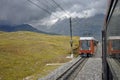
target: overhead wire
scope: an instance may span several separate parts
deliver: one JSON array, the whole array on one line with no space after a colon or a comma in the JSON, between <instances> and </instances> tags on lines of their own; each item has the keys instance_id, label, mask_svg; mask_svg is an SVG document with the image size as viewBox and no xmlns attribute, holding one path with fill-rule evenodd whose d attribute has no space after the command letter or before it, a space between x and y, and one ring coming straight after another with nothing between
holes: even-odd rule
<instances>
[{"instance_id":1,"label":"overhead wire","mask_svg":"<svg viewBox=\"0 0 120 80\"><path fill-rule=\"evenodd\" d=\"M69 13L68 15L68 11L67 13L66 10L62 7L60 6L62 5L58 4L55 0L51 0L63 11L70 17L71 17L71 20L72 18L72 17ZM73 23L73 20L72 20L72 24L80 23L81 22L75 21Z\"/></svg>"},{"instance_id":2,"label":"overhead wire","mask_svg":"<svg viewBox=\"0 0 120 80\"><path fill-rule=\"evenodd\" d=\"M30 0L26 0L28 1L39 8L46 12L50 15L51 15L51 12L37 4ZM65 9L60 6L55 0L52 0L54 3L53 5L51 3L51 6L55 8L57 7L54 6L53 6L55 3L56 5L58 7L63 11L70 17L72 16L68 14ZM42 1L42 5L49 7L50 6L48 6L44 3ZM74 24L79 23L78 21L73 21L75 22L71 22ZM60 19L61 18L53 14L53 16ZM37 0L38 1L41 3L41 1ZM47 0L44 1L49 2Z\"/></svg>"},{"instance_id":3,"label":"overhead wire","mask_svg":"<svg viewBox=\"0 0 120 80\"><path fill-rule=\"evenodd\" d=\"M54 4L52 5L50 5L54 8L55 8L57 7L53 6L55 4L56 6L60 8L63 12L65 12L66 15L70 17L71 17L70 13L69 15L67 11L66 13L66 10L62 7L60 7L62 6L55 1L56 0L51 0ZM51 15L51 11L48 10L42 7L34 2L30 0L26 0L28 1L39 8ZM48 9L49 6L42 2L42 6L43 5L47 6ZM53 16L60 19L60 17L56 16L54 13ZM41 1L37 0L37 1L41 3ZM49 2L47 0L44 1Z\"/></svg>"},{"instance_id":4,"label":"overhead wire","mask_svg":"<svg viewBox=\"0 0 120 80\"><path fill-rule=\"evenodd\" d=\"M54 0L51 1L55 3L54 4L58 5L56 6L58 7L63 11L70 17L71 17L71 20L72 18L70 14L69 15L67 11L66 13L66 10L62 7L61 6L60 4L59 4ZM77 23L79 23L81 22L75 21L74 22L72 21L72 23L73 25Z\"/></svg>"},{"instance_id":5,"label":"overhead wire","mask_svg":"<svg viewBox=\"0 0 120 80\"><path fill-rule=\"evenodd\" d=\"M63 7L62 8L60 4L59 4L54 0L50 0L52 1L63 11L70 17L71 17L70 13L69 15L67 11L66 13L66 11Z\"/></svg>"},{"instance_id":6,"label":"overhead wire","mask_svg":"<svg viewBox=\"0 0 120 80\"><path fill-rule=\"evenodd\" d=\"M43 0L47 3L49 3L52 8L56 9L56 7L57 6L53 5L53 1L51 4L50 0Z\"/></svg>"},{"instance_id":7,"label":"overhead wire","mask_svg":"<svg viewBox=\"0 0 120 80\"><path fill-rule=\"evenodd\" d=\"M49 6L43 2L39 0L36 0L40 3L42 3L42 5L43 5L48 9L51 11L52 11L50 7L51 6ZM49 3L45 0L43 0L47 3ZM53 7L52 5L51 7Z\"/></svg>"},{"instance_id":8,"label":"overhead wire","mask_svg":"<svg viewBox=\"0 0 120 80\"><path fill-rule=\"evenodd\" d=\"M50 15L51 15L51 12L50 12L46 9L37 4L30 0L26 0L28 1L34 5L41 9ZM54 17L59 18L61 18L57 16L53 14Z\"/></svg>"},{"instance_id":9,"label":"overhead wire","mask_svg":"<svg viewBox=\"0 0 120 80\"><path fill-rule=\"evenodd\" d=\"M78 24L80 24L80 21L78 20L74 20L74 22L72 22L73 25L77 23Z\"/></svg>"}]
</instances>

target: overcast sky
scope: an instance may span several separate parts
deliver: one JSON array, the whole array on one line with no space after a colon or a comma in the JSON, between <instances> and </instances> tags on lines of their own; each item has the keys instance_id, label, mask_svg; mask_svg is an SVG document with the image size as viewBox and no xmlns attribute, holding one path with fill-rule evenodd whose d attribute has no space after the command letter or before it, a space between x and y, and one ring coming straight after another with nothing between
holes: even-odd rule
<instances>
[{"instance_id":1,"label":"overcast sky","mask_svg":"<svg viewBox=\"0 0 120 80\"><path fill-rule=\"evenodd\" d=\"M57 22L59 16L59 19L69 18L69 16L67 14L71 15L73 18L77 17L81 18L85 18L93 16L97 14L105 14L107 2L107 0L53 0L56 1L63 9L64 7L65 12L58 7L52 0L30 0L41 7L39 8L38 7L27 0L0 0L0 22L12 24L23 24L28 23L33 25L36 26L41 24L42 25L52 25L56 22ZM39 9L41 8L43 8L48 11L47 12L41 9ZM47 13L48 12L50 13Z\"/></svg>"}]
</instances>

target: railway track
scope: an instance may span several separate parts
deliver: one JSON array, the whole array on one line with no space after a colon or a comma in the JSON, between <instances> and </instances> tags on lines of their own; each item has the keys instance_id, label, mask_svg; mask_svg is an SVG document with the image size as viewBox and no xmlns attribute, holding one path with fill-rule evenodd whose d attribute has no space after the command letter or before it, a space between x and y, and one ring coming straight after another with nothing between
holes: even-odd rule
<instances>
[{"instance_id":1,"label":"railway track","mask_svg":"<svg viewBox=\"0 0 120 80\"><path fill-rule=\"evenodd\" d=\"M115 61L119 66L120 68L120 59L115 59Z\"/></svg>"},{"instance_id":2,"label":"railway track","mask_svg":"<svg viewBox=\"0 0 120 80\"><path fill-rule=\"evenodd\" d=\"M55 79L57 80L74 80L77 75L80 71L88 59L89 58L80 58L78 61L69 68L63 73L59 76Z\"/></svg>"},{"instance_id":3,"label":"railway track","mask_svg":"<svg viewBox=\"0 0 120 80\"><path fill-rule=\"evenodd\" d=\"M81 58L79 55L78 57L67 63L63 65L49 74L45 77L37 79L40 80L74 80L75 78L83 67L86 62L87 62L88 58Z\"/></svg>"},{"instance_id":4,"label":"railway track","mask_svg":"<svg viewBox=\"0 0 120 80\"><path fill-rule=\"evenodd\" d=\"M120 80L120 69L119 71L120 65L120 60L119 59L115 59L111 58L112 59L107 59L110 70L113 78L113 80Z\"/></svg>"}]
</instances>

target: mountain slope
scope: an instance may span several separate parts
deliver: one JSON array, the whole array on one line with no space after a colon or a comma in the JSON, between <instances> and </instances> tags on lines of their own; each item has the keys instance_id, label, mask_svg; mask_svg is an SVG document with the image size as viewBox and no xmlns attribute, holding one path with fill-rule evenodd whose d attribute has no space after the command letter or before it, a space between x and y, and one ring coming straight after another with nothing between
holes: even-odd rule
<instances>
[{"instance_id":1,"label":"mountain slope","mask_svg":"<svg viewBox=\"0 0 120 80\"><path fill-rule=\"evenodd\" d=\"M1 23L0 27L0 31L10 32L21 31L30 31L34 32L45 33L45 32L38 30L35 28L27 24L16 25L10 26L12 25L4 25L6 24L2 25Z\"/></svg>"}]
</instances>

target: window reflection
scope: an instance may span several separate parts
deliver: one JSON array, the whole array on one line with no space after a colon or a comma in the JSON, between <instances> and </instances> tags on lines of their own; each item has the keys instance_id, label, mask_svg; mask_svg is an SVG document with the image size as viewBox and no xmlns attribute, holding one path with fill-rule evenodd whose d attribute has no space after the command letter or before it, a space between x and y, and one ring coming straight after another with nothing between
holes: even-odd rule
<instances>
[{"instance_id":1,"label":"window reflection","mask_svg":"<svg viewBox=\"0 0 120 80\"><path fill-rule=\"evenodd\" d=\"M112 49L115 50L120 50L120 40L113 40L112 43Z\"/></svg>"}]
</instances>

